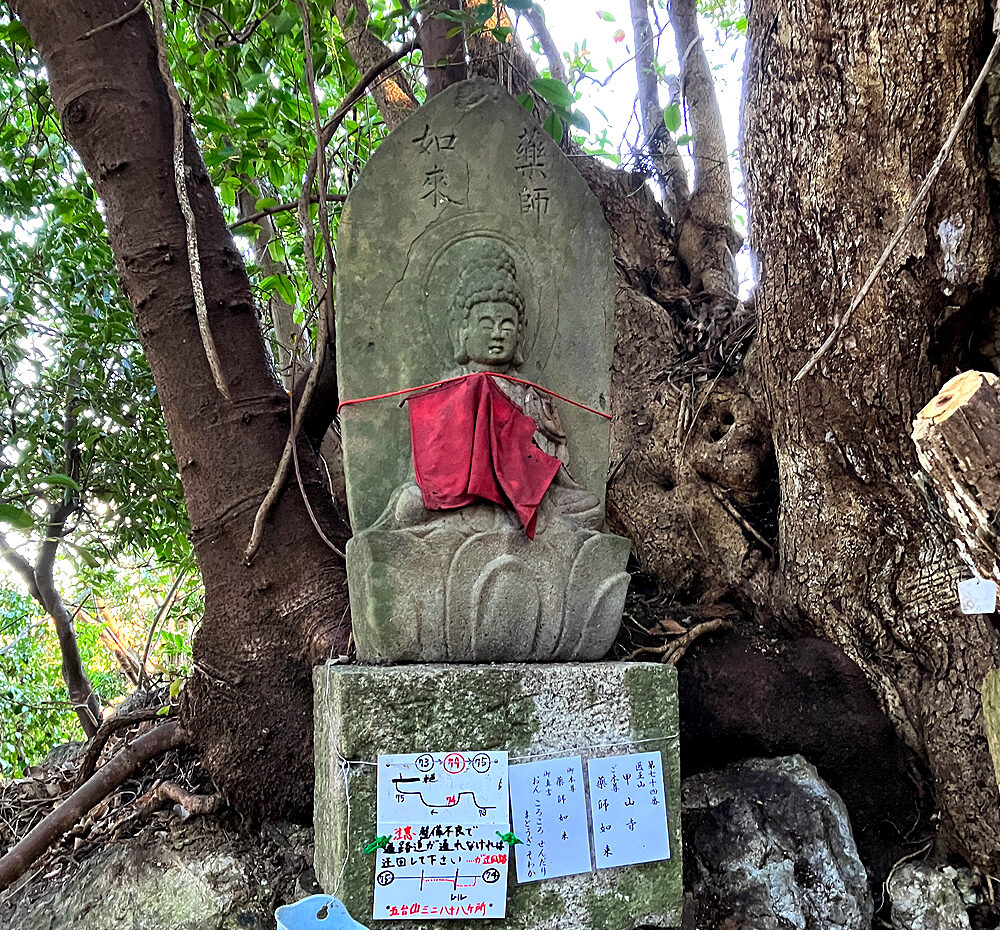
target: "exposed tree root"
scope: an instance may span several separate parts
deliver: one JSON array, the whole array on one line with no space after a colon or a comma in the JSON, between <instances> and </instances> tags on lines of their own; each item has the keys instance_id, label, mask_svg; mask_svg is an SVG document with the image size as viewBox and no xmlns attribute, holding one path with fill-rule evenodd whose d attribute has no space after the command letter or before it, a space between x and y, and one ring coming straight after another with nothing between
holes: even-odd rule
<instances>
[{"instance_id":1,"label":"exposed tree root","mask_svg":"<svg viewBox=\"0 0 1000 930\"><path fill-rule=\"evenodd\" d=\"M101 753L111 736L118 731L140 723L156 719L160 714L160 708L150 707L140 709L133 712L115 714L104 721L88 745L79 770L76 781L76 788L81 787L95 772Z\"/></svg>"},{"instance_id":2,"label":"exposed tree root","mask_svg":"<svg viewBox=\"0 0 1000 930\"><path fill-rule=\"evenodd\" d=\"M142 814L150 813L165 804L172 802L181 808L181 820L190 816L211 814L216 812L222 807L224 800L221 794L217 793L206 795L189 792L173 781L163 781L158 783L137 801L137 806Z\"/></svg>"},{"instance_id":3,"label":"exposed tree root","mask_svg":"<svg viewBox=\"0 0 1000 930\"><path fill-rule=\"evenodd\" d=\"M0 860L0 890L5 889L24 873L42 854L83 816L147 762L161 754L184 745L187 741L187 735L178 722L169 721L136 739L116 755L21 839Z\"/></svg>"},{"instance_id":4,"label":"exposed tree root","mask_svg":"<svg viewBox=\"0 0 1000 930\"><path fill-rule=\"evenodd\" d=\"M683 656L694 641L703 635L724 630L733 630L733 625L730 621L722 619L715 619L700 623L683 634L659 646L648 646L637 649L626 657L626 661L649 655L661 655L661 663L675 665Z\"/></svg>"}]
</instances>

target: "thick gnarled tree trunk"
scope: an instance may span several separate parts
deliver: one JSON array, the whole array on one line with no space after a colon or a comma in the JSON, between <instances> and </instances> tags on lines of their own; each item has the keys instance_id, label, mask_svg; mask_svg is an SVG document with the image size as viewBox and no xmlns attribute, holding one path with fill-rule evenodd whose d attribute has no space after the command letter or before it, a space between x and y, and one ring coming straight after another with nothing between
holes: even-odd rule
<instances>
[{"instance_id":1,"label":"thick gnarled tree trunk","mask_svg":"<svg viewBox=\"0 0 1000 930\"><path fill-rule=\"evenodd\" d=\"M987 9L981 0L899 5L795 0L752 0L749 11L744 157L751 210L751 242L759 263L759 353L780 478L780 568L772 598L789 620L840 644L865 670L904 737L929 760L944 821L941 839L985 868L1000 865L1000 808L981 718L979 688L987 671L1000 663L1000 641L988 618L959 615L954 583L964 575L946 518L913 477L920 470L908 432L913 417L960 366L977 302L995 301L998 225L990 207L986 161L976 124L966 125L922 212L846 330L813 373L795 383L794 377L843 313L876 261L941 147L983 59Z\"/></svg>"},{"instance_id":2,"label":"thick gnarled tree trunk","mask_svg":"<svg viewBox=\"0 0 1000 930\"><path fill-rule=\"evenodd\" d=\"M288 400L276 382L267 359L247 276L190 131L185 129L186 175L196 220L210 324L231 399L224 398L213 381L199 335L185 245L185 229L174 186L171 108L157 65L154 30L144 10L84 39L85 34L133 9L132 0L14 0L13 7L44 59L65 133L83 161L105 207L110 241L154 377L184 486L194 546L206 589L206 613L195 642L196 673L185 692L184 723L203 750L207 765L244 808L263 812L307 809L311 803L311 662L346 649L348 628L344 563L315 535L294 482L285 489L270 520L262 549L249 567L243 559L254 515L270 484L288 434ZM337 523L306 442L300 454L314 509L333 526Z\"/></svg>"}]
</instances>

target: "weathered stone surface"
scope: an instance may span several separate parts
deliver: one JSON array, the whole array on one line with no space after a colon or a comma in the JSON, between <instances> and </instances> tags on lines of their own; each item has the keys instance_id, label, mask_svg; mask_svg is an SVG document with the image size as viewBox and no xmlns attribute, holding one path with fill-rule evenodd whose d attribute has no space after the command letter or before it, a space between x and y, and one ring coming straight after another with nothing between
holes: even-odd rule
<instances>
[{"instance_id":1,"label":"weathered stone surface","mask_svg":"<svg viewBox=\"0 0 1000 930\"><path fill-rule=\"evenodd\" d=\"M197 818L184 822L174 819L156 834L151 831L115 843L91 856L65 880L48 886L37 896L30 886L17 898L0 904L0 927L4 930L234 930L274 930L274 908L312 892L312 830L287 824L266 824L258 838L250 839L240 832L236 823Z\"/></svg>"},{"instance_id":2,"label":"weathered stone surface","mask_svg":"<svg viewBox=\"0 0 1000 930\"><path fill-rule=\"evenodd\" d=\"M626 538L588 531L561 521L541 525L535 539L527 540L522 529L496 513L495 529L467 532L468 511L496 511L484 505L475 505L441 524L430 536L406 530L369 530L350 539L347 549L353 628L360 660L371 663L435 661L479 662L504 661L596 660L605 656L618 633L629 576L624 570L631 545Z\"/></svg>"},{"instance_id":3,"label":"weathered stone surface","mask_svg":"<svg viewBox=\"0 0 1000 930\"><path fill-rule=\"evenodd\" d=\"M373 897L373 861L359 850L374 835L376 774L372 764L380 753L484 749L508 751L513 761L533 756L580 755L585 759L638 751L661 750L668 793L668 816L672 857L669 861L519 885L511 868L506 925L515 930L631 930L638 927L671 927L680 925L682 899L676 673L672 667L634 663L548 665L353 667L331 665L314 670L316 773L316 872L324 889L340 897L357 920L369 921ZM377 926L402 930L413 925L403 921L379 921ZM454 926L454 922L420 922L433 927Z\"/></svg>"},{"instance_id":4,"label":"weathered stone surface","mask_svg":"<svg viewBox=\"0 0 1000 930\"><path fill-rule=\"evenodd\" d=\"M994 669L986 676L982 689L982 696L984 717L989 746L993 760L996 777L1000 788L1000 669Z\"/></svg>"},{"instance_id":5,"label":"weathered stone surface","mask_svg":"<svg viewBox=\"0 0 1000 930\"><path fill-rule=\"evenodd\" d=\"M892 905L891 921L894 930L970 930L970 920L960 893L953 879L943 871L927 863L904 863L895 869L888 882L888 890Z\"/></svg>"},{"instance_id":6,"label":"weathered stone surface","mask_svg":"<svg viewBox=\"0 0 1000 930\"><path fill-rule=\"evenodd\" d=\"M524 379L602 412L607 411L614 335L613 280L609 234L600 207L580 175L535 120L498 85L476 78L450 88L414 114L379 147L350 193L339 228L337 326L340 397L350 401L480 371ZM517 517L495 504L476 504L458 509L426 510L424 500L455 500L430 496L425 477L423 498L413 476L408 417L392 399L345 407L342 414L344 464L354 537L348 547L348 576L358 657L364 663L599 659L605 655L617 632L627 583L628 541L601 532L608 460L609 420L518 382L493 381L537 426L534 443L563 465L541 503L535 540L527 540ZM503 492L525 485L519 475Z\"/></svg>"},{"instance_id":7,"label":"weathered stone surface","mask_svg":"<svg viewBox=\"0 0 1000 930\"><path fill-rule=\"evenodd\" d=\"M598 204L587 185L539 124L497 84L477 78L448 88L416 112L381 144L352 188L338 230L337 321L338 378L343 401L436 381L455 367L448 317L450 294L466 261L465 252L473 239L485 237L501 244L514 258L525 307L524 363L519 376L599 410L608 411L613 335L613 273L609 232ZM344 459L352 527L356 532L371 526L381 514L393 490L411 477L408 421L395 399L345 407L342 412ZM609 443L609 421L569 405L558 404L576 480L603 502Z\"/></svg>"},{"instance_id":8,"label":"weathered stone surface","mask_svg":"<svg viewBox=\"0 0 1000 930\"><path fill-rule=\"evenodd\" d=\"M825 930L870 930L873 908L864 868L858 858L844 803L819 777L814 768L798 755L770 760L751 759L718 772L705 773L685 779L682 790L689 879L695 911L695 925L701 930L745 928L756 930L782 930L821 927Z\"/></svg>"}]
</instances>

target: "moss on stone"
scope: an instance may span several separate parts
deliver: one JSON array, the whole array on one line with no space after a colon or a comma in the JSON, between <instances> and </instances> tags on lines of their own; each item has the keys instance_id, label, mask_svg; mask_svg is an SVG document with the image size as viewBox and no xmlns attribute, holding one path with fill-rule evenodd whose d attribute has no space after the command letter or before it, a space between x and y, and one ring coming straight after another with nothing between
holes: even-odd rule
<instances>
[{"instance_id":1,"label":"moss on stone","mask_svg":"<svg viewBox=\"0 0 1000 930\"><path fill-rule=\"evenodd\" d=\"M516 884L512 881L509 888L508 901L508 916L505 922L513 930L525 930L555 921L565 915L565 901L556 891L546 890L542 884L535 882L524 884Z\"/></svg>"},{"instance_id":2,"label":"moss on stone","mask_svg":"<svg viewBox=\"0 0 1000 930\"><path fill-rule=\"evenodd\" d=\"M586 897L586 908L590 915L592 930L619 930L624 927L635 927L644 925L646 917L661 919L663 914L673 914L676 925L680 925L682 893L680 870L674 870L668 877L660 862L634 867L622 873L613 892L605 894L593 892Z\"/></svg>"}]
</instances>

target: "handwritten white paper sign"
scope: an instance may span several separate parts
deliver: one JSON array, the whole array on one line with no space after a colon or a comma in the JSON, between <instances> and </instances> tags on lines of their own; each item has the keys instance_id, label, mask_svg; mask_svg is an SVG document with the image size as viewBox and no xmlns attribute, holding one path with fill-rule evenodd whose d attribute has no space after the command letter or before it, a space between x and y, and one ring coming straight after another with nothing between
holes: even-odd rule
<instances>
[{"instance_id":1,"label":"handwritten white paper sign","mask_svg":"<svg viewBox=\"0 0 1000 930\"><path fill-rule=\"evenodd\" d=\"M377 797L378 833L385 834L383 826L391 824L456 823L477 823L506 825L508 820L507 752L463 752L382 755L378 756Z\"/></svg>"},{"instance_id":2,"label":"handwritten white paper sign","mask_svg":"<svg viewBox=\"0 0 1000 930\"><path fill-rule=\"evenodd\" d=\"M512 830L521 843L514 846L518 882L522 883L592 871L582 763L580 757L568 757L513 766L509 768Z\"/></svg>"},{"instance_id":3,"label":"handwritten white paper sign","mask_svg":"<svg viewBox=\"0 0 1000 930\"><path fill-rule=\"evenodd\" d=\"M597 869L669 859L670 853L666 811L666 787L663 780L661 755L658 751L588 760L588 772L595 861Z\"/></svg>"},{"instance_id":4,"label":"handwritten white paper sign","mask_svg":"<svg viewBox=\"0 0 1000 930\"><path fill-rule=\"evenodd\" d=\"M509 796L506 752L453 752L383 755L377 759L377 835L389 837L385 847L376 852L373 919L495 919L505 917L509 845L497 834L509 832Z\"/></svg>"},{"instance_id":5,"label":"handwritten white paper sign","mask_svg":"<svg viewBox=\"0 0 1000 930\"><path fill-rule=\"evenodd\" d=\"M376 920L395 919L462 919L501 918L505 916L509 846L499 838L496 824L482 825L402 825L393 829L392 838L386 848L377 852L373 916Z\"/></svg>"}]
</instances>

